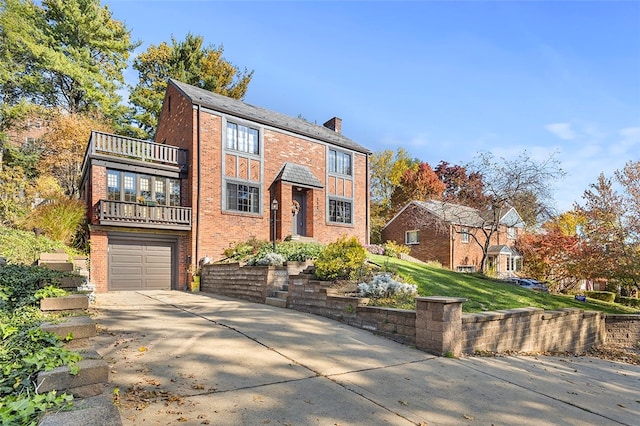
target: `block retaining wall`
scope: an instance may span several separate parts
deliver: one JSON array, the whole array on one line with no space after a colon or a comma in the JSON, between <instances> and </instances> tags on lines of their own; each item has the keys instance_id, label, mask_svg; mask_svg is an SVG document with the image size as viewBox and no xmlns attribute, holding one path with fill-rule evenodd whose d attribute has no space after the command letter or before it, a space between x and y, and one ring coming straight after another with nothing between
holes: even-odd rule
<instances>
[{"instance_id":1,"label":"block retaining wall","mask_svg":"<svg viewBox=\"0 0 640 426\"><path fill-rule=\"evenodd\" d=\"M417 297L417 311L404 310L367 306L368 298L344 296L331 287L331 283L313 280L311 275L305 274L293 275L288 274L304 268L242 267L237 264L204 265L201 280L201 290L260 303L265 303L265 298L284 284L288 284L287 308L327 317L366 330L404 344L411 345L437 355L451 355L472 354L476 352L563 352L582 353L597 345L607 343L622 347L632 347L640 341L640 315L608 315L598 312L571 308L552 311L547 311L537 308L524 308L491 312L462 314L462 304L466 299L441 297Z\"/></svg>"}]
</instances>

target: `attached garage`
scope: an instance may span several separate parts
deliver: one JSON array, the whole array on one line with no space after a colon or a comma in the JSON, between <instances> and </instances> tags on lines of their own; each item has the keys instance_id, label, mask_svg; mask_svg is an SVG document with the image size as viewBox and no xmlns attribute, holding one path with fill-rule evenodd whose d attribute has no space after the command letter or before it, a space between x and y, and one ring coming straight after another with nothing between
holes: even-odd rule
<instances>
[{"instance_id":1,"label":"attached garage","mask_svg":"<svg viewBox=\"0 0 640 426\"><path fill-rule=\"evenodd\" d=\"M176 254L177 240L157 238L152 235L124 236L110 236L108 246L108 289L113 291L128 290L168 290L174 288L173 284L176 278Z\"/></svg>"}]
</instances>

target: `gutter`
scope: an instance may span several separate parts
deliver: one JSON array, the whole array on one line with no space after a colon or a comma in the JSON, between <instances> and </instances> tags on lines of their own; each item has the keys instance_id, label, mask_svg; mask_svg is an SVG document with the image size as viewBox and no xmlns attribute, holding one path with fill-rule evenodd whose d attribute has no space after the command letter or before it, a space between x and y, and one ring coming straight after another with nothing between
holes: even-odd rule
<instances>
[{"instance_id":1,"label":"gutter","mask_svg":"<svg viewBox=\"0 0 640 426\"><path fill-rule=\"evenodd\" d=\"M199 223L200 211L201 182L201 117L200 119L201 112L201 108L199 104L197 106L197 116L196 118L197 126L197 186L195 207L196 211L195 218L196 231L195 252L195 257L192 261L194 261L197 268L200 257L199 258L200 235Z\"/></svg>"}]
</instances>

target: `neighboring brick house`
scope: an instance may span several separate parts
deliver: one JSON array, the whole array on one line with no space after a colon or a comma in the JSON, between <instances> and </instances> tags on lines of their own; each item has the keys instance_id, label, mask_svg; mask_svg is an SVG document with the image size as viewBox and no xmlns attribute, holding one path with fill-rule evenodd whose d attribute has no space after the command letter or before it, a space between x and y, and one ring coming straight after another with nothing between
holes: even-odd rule
<instances>
[{"instance_id":1,"label":"neighboring brick house","mask_svg":"<svg viewBox=\"0 0 640 426\"><path fill-rule=\"evenodd\" d=\"M446 268L461 272L475 272L480 270L483 250L474 237L482 244L487 241L487 231L492 223L497 223L493 218L494 212L481 212L474 208L438 201L411 201L400 210L382 229L382 237L384 241L390 240L411 247L411 256L424 261L437 261ZM491 236L487 253L488 268L495 271L500 276L511 276L522 267L522 257L513 247L514 241L522 231L524 223L514 207L497 213L498 229Z\"/></svg>"},{"instance_id":2,"label":"neighboring brick house","mask_svg":"<svg viewBox=\"0 0 640 426\"><path fill-rule=\"evenodd\" d=\"M369 150L341 135L341 119L333 118L322 126L260 108L170 79L157 128L156 143L95 132L90 139L82 175L82 193L90 208L91 280L99 291L158 288L185 288L189 270L205 257L221 259L226 248L247 239L273 240L273 200L278 201L275 213L275 239L310 239L325 243L334 241L343 235L355 236L365 245L369 240Z\"/></svg>"}]
</instances>

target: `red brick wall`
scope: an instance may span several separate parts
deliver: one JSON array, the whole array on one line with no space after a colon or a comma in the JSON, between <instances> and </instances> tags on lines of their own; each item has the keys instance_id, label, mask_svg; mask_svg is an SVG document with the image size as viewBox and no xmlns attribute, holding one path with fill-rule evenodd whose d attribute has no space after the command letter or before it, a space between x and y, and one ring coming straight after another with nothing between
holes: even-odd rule
<instances>
[{"instance_id":1,"label":"red brick wall","mask_svg":"<svg viewBox=\"0 0 640 426\"><path fill-rule=\"evenodd\" d=\"M261 240L271 240L272 228L270 205L273 194L269 192L269 188L284 163L289 162L307 166L326 188L312 190L307 193L308 235L322 242L328 243L345 234L354 235L364 243L368 242L367 215L366 208L368 197L367 155L354 153L355 189L354 203L354 224L349 226L328 224L326 220L326 192L328 185L325 172L326 158L326 145L260 126L263 131L262 147L264 154L262 184L262 215L222 212L223 204L222 195L223 175L245 174L245 163L241 164L240 171L230 166L222 170L223 121L220 116L209 111L194 109L174 87L170 86L167 93L157 133L156 141L188 149L190 162L188 177L183 183L183 205L194 208L193 224L188 254L192 256L194 262L206 255L214 259L222 258L224 250L236 243L254 237ZM291 234L291 220L292 188L285 184L274 189L279 205L277 228L279 240ZM198 123L200 139L200 199L198 195ZM168 111L168 97L171 97L171 112ZM251 166L254 171L257 163L252 160Z\"/></svg>"},{"instance_id":2,"label":"red brick wall","mask_svg":"<svg viewBox=\"0 0 640 426\"><path fill-rule=\"evenodd\" d=\"M405 244L405 232L411 230L419 230L419 244L409 244L412 256L424 261L439 261L443 267L456 270L457 266L466 265L475 265L479 271L483 252L479 244L470 236L467 243L463 243L459 225L454 229L447 225L439 225L426 218L427 213L415 206L411 205L390 223L382 232L383 241L390 240L401 244ZM491 245L502 244L512 244L513 240L506 239L506 229L502 229L493 234L491 240ZM480 229L468 228L471 235L476 234L480 242L484 242L486 238Z\"/></svg>"},{"instance_id":3,"label":"red brick wall","mask_svg":"<svg viewBox=\"0 0 640 426\"><path fill-rule=\"evenodd\" d=\"M91 240L90 259L90 263L89 267L90 271L90 276L89 281L96 286L96 291L100 293L107 291L108 283L108 240L106 231L102 230L91 230L90 236Z\"/></svg>"},{"instance_id":4,"label":"red brick wall","mask_svg":"<svg viewBox=\"0 0 640 426\"><path fill-rule=\"evenodd\" d=\"M424 261L437 261L447 268L451 268L450 247L451 236L449 226L427 226L423 224L419 224L415 219L416 216L423 217L425 212L410 204L395 220L382 230L382 235L383 241L394 241L399 244L405 244L405 232L412 230L419 230L419 244L410 244L411 256Z\"/></svg>"}]
</instances>

